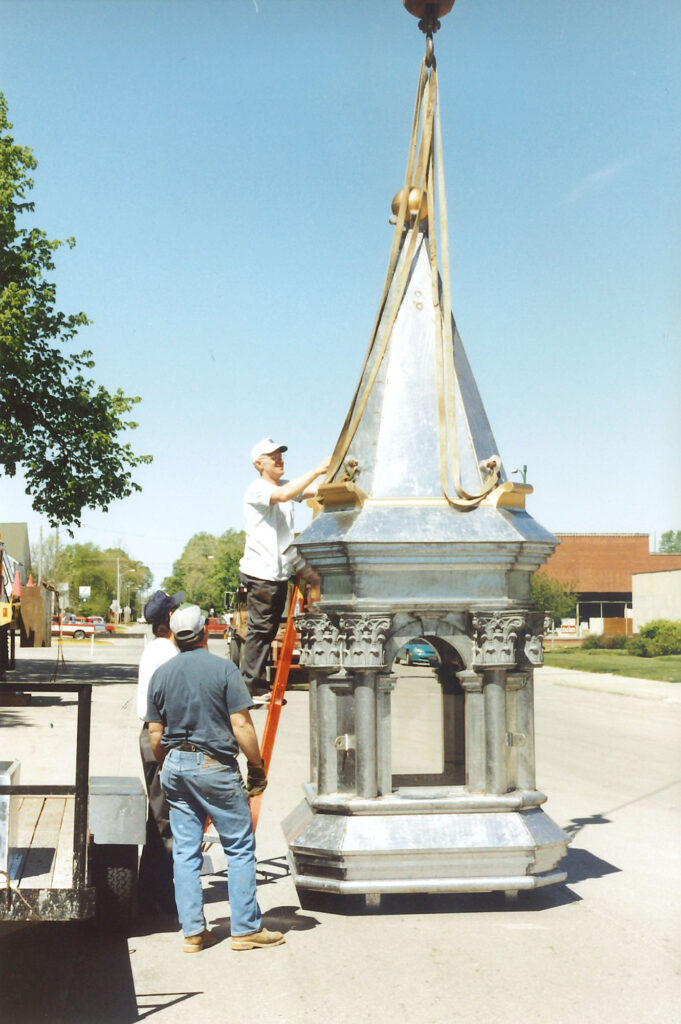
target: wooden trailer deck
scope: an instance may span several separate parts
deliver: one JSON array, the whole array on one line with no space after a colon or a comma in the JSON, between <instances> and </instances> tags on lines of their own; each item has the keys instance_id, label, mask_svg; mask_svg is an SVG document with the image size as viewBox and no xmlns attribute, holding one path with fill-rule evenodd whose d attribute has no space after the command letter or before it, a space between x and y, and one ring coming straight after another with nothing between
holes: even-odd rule
<instances>
[{"instance_id":1,"label":"wooden trailer deck","mask_svg":"<svg viewBox=\"0 0 681 1024\"><path fill-rule=\"evenodd\" d=\"M94 911L94 890L89 888L77 889L74 885L74 796L25 796L20 799L16 810L17 818L16 846L10 847L4 893L0 893L0 920L59 920L90 917Z\"/></svg>"},{"instance_id":2,"label":"wooden trailer deck","mask_svg":"<svg viewBox=\"0 0 681 1024\"><path fill-rule=\"evenodd\" d=\"M17 846L9 850L9 885L14 889L71 888L73 875L73 849L74 797L22 797L17 808Z\"/></svg>"},{"instance_id":3,"label":"wooden trailer deck","mask_svg":"<svg viewBox=\"0 0 681 1024\"><path fill-rule=\"evenodd\" d=\"M75 785L0 785L0 797L4 797L0 822L5 853L7 870L0 873L0 920L60 920L88 918L94 914L95 889L87 884L88 800L89 783L88 774L91 701L91 684L51 683L33 687L0 685L0 696L18 690L24 692L75 692L78 696Z\"/></svg>"}]
</instances>

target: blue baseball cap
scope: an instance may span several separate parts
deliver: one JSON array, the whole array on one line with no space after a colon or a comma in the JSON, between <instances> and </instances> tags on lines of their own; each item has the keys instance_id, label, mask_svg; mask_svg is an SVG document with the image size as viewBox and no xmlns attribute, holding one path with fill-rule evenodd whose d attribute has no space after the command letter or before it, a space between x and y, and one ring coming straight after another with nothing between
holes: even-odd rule
<instances>
[{"instance_id":1,"label":"blue baseball cap","mask_svg":"<svg viewBox=\"0 0 681 1024\"><path fill-rule=\"evenodd\" d=\"M160 590L154 593L144 606L143 613L145 620L150 623L157 623L165 621L173 611L182 604L185 599L185 591L180 591L171 596L167 594L164 591Z\"/></svg>"}]
</instances>

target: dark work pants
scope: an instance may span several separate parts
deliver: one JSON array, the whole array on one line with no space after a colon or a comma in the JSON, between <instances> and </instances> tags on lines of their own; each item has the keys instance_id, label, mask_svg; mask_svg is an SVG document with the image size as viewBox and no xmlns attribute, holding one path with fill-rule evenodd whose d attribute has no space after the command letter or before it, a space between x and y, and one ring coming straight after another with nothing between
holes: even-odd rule
<instances>
[{"instance_id":1,"label":"dark work pants","mask_svg":"<svg viewBox=\"0 0 681 1024\"><path fill-rule=\"evenodd\" d=\"M140 860L139 873L139 901L142 909L175 913L172 850L173 842L169 819L169 808L160 783L159 765L152 751L147 727L145 723L139 738L140 749L149 805L146 828L146 840Z\"/></svg>"},{"instance_id":2,"label":"dark work pants","mask_svg":"<svg viewBox=\"0 0 681 1024\"><path fill-rule=\"evenodd\" d=\"M279 628L287 597L288 581L270 581L258 579L242 574L241 579L242 583L247 589L247 599L248 621L246 637L240 656L240 670L251 695L267 693L269 689L266 674L272 642Z\"/></svg>"}]
</instances>

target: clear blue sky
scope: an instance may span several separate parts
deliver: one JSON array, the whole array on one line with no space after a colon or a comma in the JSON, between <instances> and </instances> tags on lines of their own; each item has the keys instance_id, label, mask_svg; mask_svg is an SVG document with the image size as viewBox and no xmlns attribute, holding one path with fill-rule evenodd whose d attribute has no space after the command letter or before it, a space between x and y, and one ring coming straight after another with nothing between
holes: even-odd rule
<instances>
[{"instance_id":1,"label":"clear blue sky","mask_svg":"<svg viewBox=\"0 0 681 1024\"><path fill-rule=\"evenodd\" d=\"M75 539L107 546L120 542L162 579L192 533L241 527L241 497L253 472L247 455L253 442L267 433L289 444L287 471L295 476L332 450L356 383L383 283L391 240L390 201L402 183L423 35L397 0L2 0L0 76L17 142L32 147L37 158L34 223L54 237L76 236L77 248L58 257L58 305L67 312L83 310L95 321L79 337L95 353L98 381L142 396L133 446L155 459L136 473L144 491L103 514L88 511ZM508 473L527 463L531 514L552 531L659 532L681 528L680 414L681 204L681 4L674 0L458 0L434 40L439 70L451 241L453 309ZM41 526L19 481L0 479L0 520L27 520L33 543Z\"/></svg>"}]
</instances>

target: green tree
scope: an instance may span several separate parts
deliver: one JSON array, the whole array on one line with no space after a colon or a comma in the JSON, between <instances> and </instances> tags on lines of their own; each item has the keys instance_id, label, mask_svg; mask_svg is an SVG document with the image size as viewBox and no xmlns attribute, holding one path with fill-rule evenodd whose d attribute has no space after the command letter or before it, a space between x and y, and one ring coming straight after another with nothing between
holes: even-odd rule
<instances>
[{"instance_id":1,"label":"green tree","mask_svg":"<svg viewBox=\"0 0 681 1024\"><path fill-rule=\"evenodd\" d=\"M121 606L129 604L135 616L141 614L142 596L152 584L152 573L142 562L132 559L122 548L109 548L102 550L90 543L84 544L71 544L59 549L56 558L53 583L69 583L69 597L68 610L83 615L101 615L105 617L120 588ZM90 597L82 602L79 598L80 586L90 586L91 592Z\"/></svg>"},{"instance_id":2,"label":"green tree","mask_svg":"<svg viewBox=\"0 0 681 1024\"><path fill-rule=\"evenodd\" d=\"M659 553L681 553L681 531L670 530L663 533L660 538Z\"/></svg>"},{"instance_id":3,"label":"green tree","mask_svg":"<svg viewBox=\"0 0 681 1024\"><path fill-rule=\"evenodd\" d=\"M52 525L79 525L83 507L107 509L112 500L125 497L141 487L131 477L131 470L152 457L135 455L130 446L117 440L120 433L137 425L124 417L140 399L125 396L120 389L111 393L87 376L94 365L91 351L67 354L62 350L89 321L83 312L68 315L56 310L56 286L44 276L54 270L54 254L65 242L50 239L37 227L18 227L18 217L34 212L34 203L26 199L35 183L28 173L38 166L30 148L17 145L11 135L6 99L0 92L0 470L12 477L22 465L35 511L45 514ZM70 237L65 243L72 248L76 242Z\"/></svg>"},{"instance_id":4,"label":"green tree","mask_svg":"<svg viewBox=\"0 0 681 1024\"><path fill-rule=\"evenodd\" d=\"M532 576L531 583L531 593L532 599L542 611L552 616L556 621L574 617L578 596L574 589L574 583L565 584L549 576L545 572L539 571Z\"/></svg>"},{"instance_id":5,"label":"green tree","mask_svg":"<svg viewBox=\"0 0 681 1024\"><path fill-rule=\"evenodd\" d=\"M163 588L168 594L184 589L187 601L198 604L204 611L214 607L216 614L221 614L224 609L224 595L226 591L234 590L239 582L239 562L243 553L245 538L243 531L228 530L218 537L205 532L198 533L189 540L181 556L173 565L172 572L162 583Z\"/></svg>"}]
</instances>

